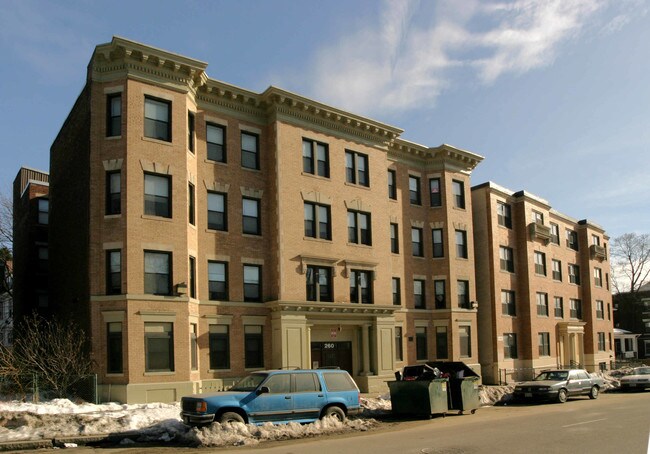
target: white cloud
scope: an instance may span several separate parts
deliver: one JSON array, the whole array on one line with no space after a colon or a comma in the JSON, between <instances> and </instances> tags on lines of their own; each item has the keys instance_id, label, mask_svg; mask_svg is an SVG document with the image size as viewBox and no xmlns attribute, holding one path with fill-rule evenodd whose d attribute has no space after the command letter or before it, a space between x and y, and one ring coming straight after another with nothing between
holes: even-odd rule
<instances>
[{"instance_id":1,"label":"white cloud","mask_svg":"<svg viewBox=\"0 0 650 454\"><path fill-rule=\"evenodd\" d=\"M563 44L579 35L595 21L595 16L608 9L608 0L524 0L489 2L474 0L445 0L435 3L404 0L385 0L382 5L381 23L368 23L340 40L337 44L328 46L317 53L309 91L318 97L346 108L363 112L374 111L401 110L433 104L441 93L452 84L457 75L466 73L476 80L488 85L507 73L519 74L551 64L560 51ZM628 7L613 21L600 27L623 27L633 8Z\"/></svg>"}]
</instances>

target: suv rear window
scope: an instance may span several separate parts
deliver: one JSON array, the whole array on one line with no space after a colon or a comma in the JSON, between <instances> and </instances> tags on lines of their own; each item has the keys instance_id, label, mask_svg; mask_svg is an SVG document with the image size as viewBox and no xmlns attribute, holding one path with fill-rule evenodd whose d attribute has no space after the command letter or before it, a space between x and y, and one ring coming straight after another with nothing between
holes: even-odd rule
<instances>
[{"instance_id":1,"label":"suv rear window","mask_svg":"<svg viewBox=\"0 0 650 454\"><path fill-rule=\"evenodd\" d=\"M338 373L327 372L323 373L324 380L328 390L331 391L356 391L357 389L355 384L351 378L347 373Z\"/></svg>"}]
</instances>

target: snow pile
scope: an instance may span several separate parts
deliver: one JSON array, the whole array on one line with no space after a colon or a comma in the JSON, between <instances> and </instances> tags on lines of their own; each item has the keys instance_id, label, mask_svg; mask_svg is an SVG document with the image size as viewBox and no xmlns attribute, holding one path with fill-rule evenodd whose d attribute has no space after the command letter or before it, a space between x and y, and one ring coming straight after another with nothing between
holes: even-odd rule
<instances>
[{"instance_id":1,"label":"snow pile","mask_svg":"<svg viewBox=\"0 0 650 454\"><path fill-rule=\"evenodd\" d=\"M496 386L481 385L479 389L479 399L482 406L490 406L499 403L503 403L512 400L512 394L514 391L514 385Z\"/></svg>"},{"instance_id":2,"label":"snow pile","mask_svg":"<svg viewBox=\"0 0 650 454\"><path fill-rule=\"evenodd\" d=\"M364 417L379 417L384 416L391 413L392 409L392 404L390 398L390 394L386 394L384 395L380 395L375 398L365 397L361 397L360 400L361 405L364 409L363 414Z\"/></svg>"}]
</instances>

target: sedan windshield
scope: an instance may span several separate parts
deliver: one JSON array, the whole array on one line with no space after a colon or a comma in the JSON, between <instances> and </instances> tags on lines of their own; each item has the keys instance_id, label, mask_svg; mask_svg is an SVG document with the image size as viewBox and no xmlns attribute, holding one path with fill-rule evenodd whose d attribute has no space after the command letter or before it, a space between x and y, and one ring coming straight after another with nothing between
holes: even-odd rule
<instances>
[{"instance_id":1,"label":"sedan windshield","mask_svg":"<svg viewBox=\"0 0 650 454\"><path fill-rule=\"evenodd\" d=\"M633 374L636 375L650 375L650 367L642 367L634 369Z\"/></svg>"},{"instance_id":2,"label":"sedan windshield","mask_svg":"<svg viewBox=\"0 0 650 454\"><path fill-rule=\"evenodd\" d=\"M549 372L544 372L537 376L534 380L537 381L547 380L552 381L562 381L567 379L568 375L568 371L547 371Z\"/></svg>"},{"instance_id":3,"label":"sedan windshield","mask_svg":"<svg viewBox=\"0 0 650 454\"><path fill-rule=\"evenodd\" d=\"M259 385L267 376L267 374L258 374L249 375L243 378L234 385L230 390L233 391L254 391Z\"/></svg>"}]
</instances>

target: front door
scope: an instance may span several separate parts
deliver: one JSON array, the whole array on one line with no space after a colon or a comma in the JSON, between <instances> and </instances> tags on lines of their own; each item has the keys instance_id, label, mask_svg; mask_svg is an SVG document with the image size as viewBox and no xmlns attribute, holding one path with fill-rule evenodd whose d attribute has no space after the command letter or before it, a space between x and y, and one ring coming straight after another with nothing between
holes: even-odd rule
<instances>
[{"instance_id":1,"label":"front door","mask_svg":"<svg viewBox=\"0 0 650 454\"><path fill-rule=\"evenodd\" d=\"M311 347L311 352L312 366L316 368L321 367L338 367L349 372L352 376L352 343L348 341L346 342L312 342Z\"/></svg>"}]
</instances>

